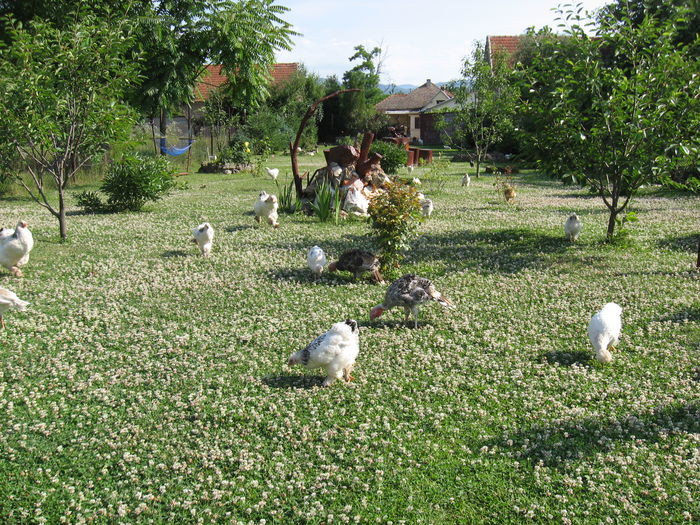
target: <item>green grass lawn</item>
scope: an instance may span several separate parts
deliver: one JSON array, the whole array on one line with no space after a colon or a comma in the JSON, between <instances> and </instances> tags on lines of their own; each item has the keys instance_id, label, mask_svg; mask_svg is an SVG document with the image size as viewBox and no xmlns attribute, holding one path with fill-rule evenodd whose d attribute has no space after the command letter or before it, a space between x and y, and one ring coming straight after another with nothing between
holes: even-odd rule
<instances>
[{"instance_id":1,"label":"green grass lawn","mask_svg":"<svg viewBox=\"0 0 700 525\"><path fill-rule=\"evenodd\" d=\"M631 225L632 244L624 249L603 244L607 215L600 199L533 174L517 175L518 202L508 206L494 190L492 177L473 178L469 189L459 186L464 165L457 164L443 192L424 182L423 190L435 203L434 217L424 223L402 270L427 277L458 306L449 312L432 303L422 308L419 330L402 325L403 311L392 311L369 323L369 309L383 299L385 287L338 273L315 280L306 266L306 251L316 243L332 258L347 248L372 248L368 224L355 219L336 227L302 215L280 215L280 230L254 224L251 207L259 191L277 192L272 180L243 175L195 175L182 177L190 186L139 213L86 215L71 207L68 243L59 244L57 222L40 207L22 198L0 200L2 226L13 226L20 217L28 221L37 242L22 280L0 270L0 284L32 303L27 313L7 313L7 330L0 335L0 515L8 522L199 522L356 523L521 523L525 521L576 523L665 523L700 520L700 275L694 269L700 207L698 197L647 193L633 200L640 222ZM321 389L321 373L286 368L286 358L336 322L351 317L361 322L360 351L352 382ZM623 306L623 335L611 365L598 364L585 334L590 316L609 300ZM192 228L206 220L216 228L213 256L205 260L190 239ZM572 210L585 222L580 242L572 245L564 240L563 223ZM322 166L323 156L301 158L302 171ZM289 157L277 156L271 164L288 171Z\"/></svg>"}]
</instances>

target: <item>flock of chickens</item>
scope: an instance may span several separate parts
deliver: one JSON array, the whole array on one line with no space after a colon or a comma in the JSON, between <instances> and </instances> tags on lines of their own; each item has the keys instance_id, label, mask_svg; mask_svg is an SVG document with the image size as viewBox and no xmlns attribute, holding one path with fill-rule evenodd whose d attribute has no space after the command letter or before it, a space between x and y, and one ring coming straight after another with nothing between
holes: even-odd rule
<instances>
[{"instance_id":1,"label":"flock of chickens","mask_svg":"<svg viewBox=\"0 0 700 525\"><path fill-rule=\"evenodd\" d=\"M300 365L310 369L323 368L327 375L322 385L327 386L339 379L351 381L351 372L359 352L359 326L356 320L348 319L334 325L304 348L292 354L288 360L288 366ZM371 308L369 316L372 321L391 308L400 307L404 309L406 323L412 315L414 328L418 327L419 308L431 300L446 308L453 308L454 304L437 290L428 279L410 273L392 282L387 289L382 302ZM326 254L318 245L308 250L307 263L314 276L321 276L327 265L328 272L345 271L352 273L355 279L368 271L376 283L385 284L380 272L380 262L377 256L369 251L356 249L343 252L337 260L328 264ZM592 317L588 329L589 339L600 362L607 363L612 360L611 350L617 344L621 330L621 307L614 303L608 303ZM0 227L0 264L9 270L17 277L22 277L21 266L27 263L34 244L33 237L26 222L20 221L14 230ZM255 221L264 221L274 227L278 227L277 198L262 191L254 205ZM211 256L215 229L206 221L194 228L192 241L197 244L203 256ZM20 299L11 291L0 287L0 324L5 328L3 314L9 310L24 311L29 303ZM564 227L566 238L572 242L576 241L582 229L582 222L573 212L567 219Z\"/></svg>"}]
</instances>

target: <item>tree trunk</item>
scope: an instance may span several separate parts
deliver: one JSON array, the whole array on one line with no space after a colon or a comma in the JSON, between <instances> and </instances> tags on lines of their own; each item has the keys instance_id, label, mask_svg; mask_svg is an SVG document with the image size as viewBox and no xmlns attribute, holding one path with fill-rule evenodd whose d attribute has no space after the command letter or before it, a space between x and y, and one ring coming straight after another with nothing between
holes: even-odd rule
<instances>
[{"instance_id":1,"label":"tree trunk","mask_svg":"<svg viewBox=\"0 0 700 525\"><path fill-rule=\"evenodd\" d=\"M301 199L303 195L302 183L298 168L297 148L299 147L301 136L309 119L314 113L319 105L325 101L346 92L356 92L361 90L357 88L338 90L331 94L327 95L316 101L309 107L306 113L303 117L300 124L294 143L290 143L290 150L292 169L297 197L297 199Z\"/></svg>"},{"instance_id":2,"label":"tree trunk","mask_svg":"<svg viewBox=\"0 0 700 525\"><path fill-rule=\"evenodd\" d=\"M162 145L162 140L166 137L167 133L167 121L165 111L161 108L160 115L159 129L160 133L160 142ZM161 155L165 155L165 151L160 150Z\"/></svg>"},{"instance_id":3,"label":"tree trunk","mask_svg":"<svg viewBox=\"0 0 700 525\"><path fill-rule=\"evenodd\" d=\"M479 158L477 155L475 163L476 172L476 176L477 180L479 178L480 170L480 165L481 163Z\"/></svg>"},{"instance_id":4,"label":"tree trunk","mask_svg":"<svg viewBox=\"0 0 700 525\"><path fill-rule=\"evenodd\" d=\"M59 199L59 214L58 214L60 233L60 237L64 242L67 238L67 234L66 215L64 195L64 190L59 183L58 191Z\"/></svg>"},{"instance_id":5,"label":"tree trunk","mask_svg":"<svg viewBox=\"0 0 700 525\"><path fill-rule=\"evenodd\" d=\"M158 143L156 142L155 133L154 117L152 115L150 118L151 129L152 133L152 137L154 148L154 152L157 156L158 152Z\"/></svg>"},{"instance_id":6,"label":"tree trunk","mask_svg":"<svg viewBox=\"0 0 700 525\"><path fill-rule=\"evenodd\" d=\"M612 241L614 235L616 223L616 218L619 212L618 210L611 208L609 218L606 236L608 242Z\"/></svg>"}]
</instances>

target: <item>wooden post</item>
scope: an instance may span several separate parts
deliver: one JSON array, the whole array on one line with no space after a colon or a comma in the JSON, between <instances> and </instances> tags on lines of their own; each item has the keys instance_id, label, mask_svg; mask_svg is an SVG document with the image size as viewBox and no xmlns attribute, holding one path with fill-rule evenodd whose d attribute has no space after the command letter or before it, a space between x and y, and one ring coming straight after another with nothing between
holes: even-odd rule
<instances>
[{"instance_id":1,"label":"wooden post","mask_svg":"<svg viewBox=\"0 0 700 525\"><path fill-rule=\"evenodd\" d=\"M364 163L368 158L370 149L374 139L374 134L370 132L365 132L362 142L360 151L360 155L358 160L357 165Z\"/></svg>"},{"instance_id":2,"label":"wooden post","mask_svg":"<svg viewBox=\"0 0 700 525\"><path fill-rule=\"evenodd\" d=\"M192 140L191 117L191 108L188 104L187 111L187 115L188 137L188 144L189 146L187 154L187 165L186 170L189 175L192 147Z\"/></svg>"},{"instance_id":3,"label":"wooden post","mask_svg":"<svg viewBox=\"0 0 700 525\"><path fill-rule=\"evenodd\" d=\"M320 104L327 100L346 92L353 92L362 91L358 88L348 89L340 90L325 96L315 102L309 107L300 124L294 143L290 142L290 150L292 169L297 199L301 199L303 195L302 179L299 174L298 163L298 156L297 149L299 146L302 133L308 121L314 113Z\"/></svg>"}]
</instances>

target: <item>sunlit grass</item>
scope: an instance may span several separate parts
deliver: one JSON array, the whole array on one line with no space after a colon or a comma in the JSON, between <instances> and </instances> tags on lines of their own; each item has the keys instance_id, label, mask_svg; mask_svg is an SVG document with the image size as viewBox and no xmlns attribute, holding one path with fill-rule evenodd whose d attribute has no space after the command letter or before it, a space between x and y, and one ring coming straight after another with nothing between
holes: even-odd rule
<instances>
[{"instance_id":1,"label":"sunlit grass","mask_svg":"<svg viewBox=\"0 0 700 525\"><path fill-rule=\"evenodd\" d=\"M392 311L370 324L369 309L383 299L384 287L340 273L315 279L306 266L306 251L317 243L331 260L347 248L372 248L367 223L356 219L337 226L302 215L280 215L280 229L255 225L251 209L259 191L277 192L272 179L247 175L201 175L182 177L190 187L136 213L69 216L69 243L59 244L55 219L25 199L0 200L0 224L12 227L20 217L28 221L37 242L22 280L0 271L0 283L31 303L27 313L8 313L0 344L0 516L11 522L261 522L523 523L527 518L540 522L675 522L700 520L700 393L700 280L693 266L700 199L646 194L633 202L641 221L632 226L633 246L624 250L603 244L607 218L601 201L585 192L527 173L516 178L518 197L514 206L504 202L487 175L461 188L462 164L454 166L445 192L423 190L435 205L401 271L425 275L458 306L447 313L434 304L424 306L418 331L402 325L403 311ZM323 389L319 373L285 368L286 358L336 322L351 316L361 322L361 348L352 382ZM597 364L585 335L589 317L611 299L623 306L623 335L611 366ZM190 239L192 228L206 220L217 230L211 258L203 258ZM575 210L585 225L579 243L566 243L562 223ZM324 162L322 155L301 157L302 171L312 171ZM270 159L271 166L290 173L288 155Z\"/></svg>"}]
</instances>

